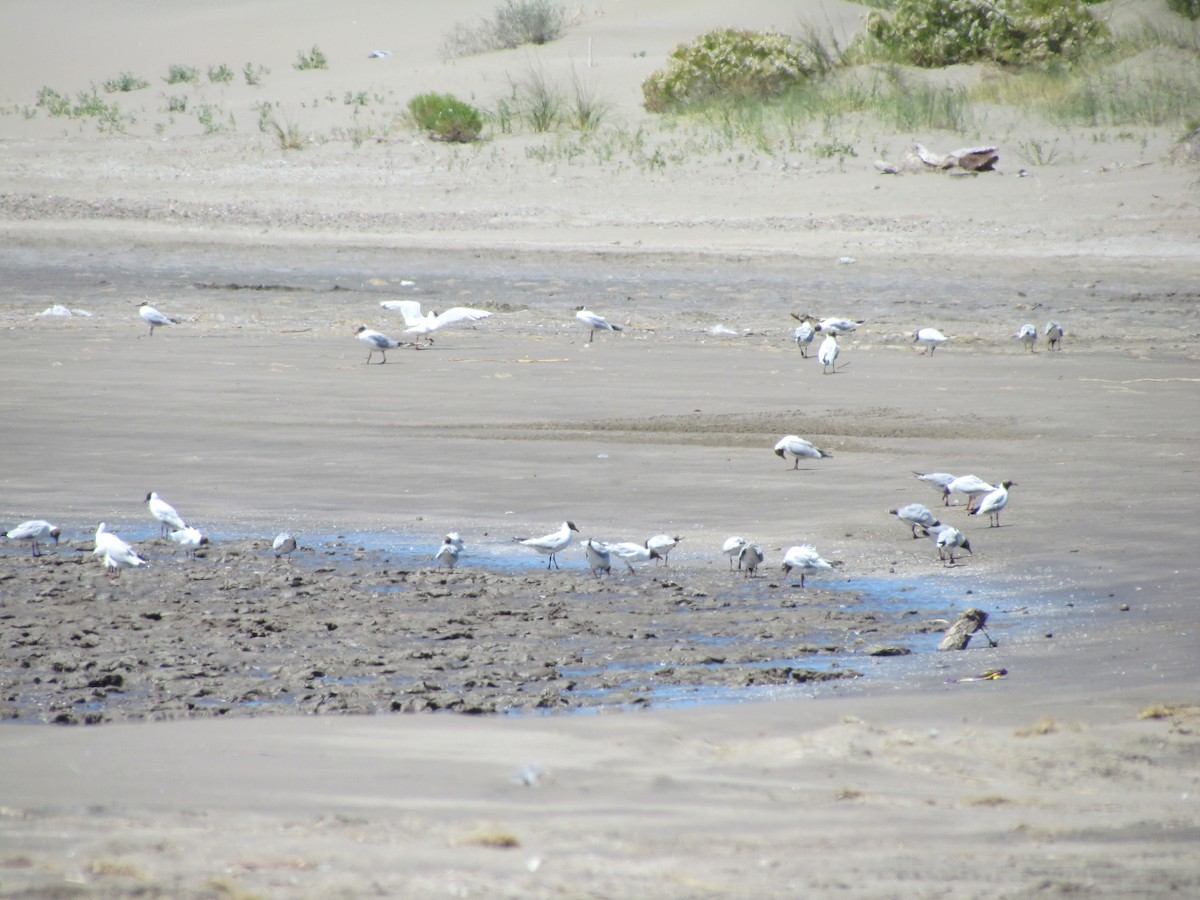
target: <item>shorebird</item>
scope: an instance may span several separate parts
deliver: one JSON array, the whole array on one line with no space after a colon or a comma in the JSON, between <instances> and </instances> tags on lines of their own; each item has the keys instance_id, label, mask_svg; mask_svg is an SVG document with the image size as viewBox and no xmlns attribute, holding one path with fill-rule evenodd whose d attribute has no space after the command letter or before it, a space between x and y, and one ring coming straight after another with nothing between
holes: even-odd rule
<instances>
[{"instance_id":1,"label":"shorebird","mask_svg":"<svg viewBox=\"0 0 1200 900\"><path fill-rule=\"evenodd\" d=\"M925 473L912 472L917 478L937 490L941 493L945 506L949 506L949 496L948 485L957 478L953 474L941 472Z\"/></svg>"},{"instance_id":2,"label":"shorebird","mask_svg":"<svg viewBox=\"0 0 1200 900\"><path fill-rule=\"evenodd\" d=\"M541 537L533 538L514 538L513 540L540 553L548 556L547 568L559 568L555 555L564 549L572 542L572 532L578 532L578 528L571 521L566 521L558 531Z\"/></svg>"},{"instance_id":3,"label":"shorebird","mask_svg":"<svg viewBox=\"0 0 1200 900\"><path fill-rule=\"evenodd\" d=\"M402 344L390 338L386 335L377 331L370 329L365 325L360 325L355 332L356 337L371 348L366 363L369 364L374 352L380 352L382 359L381 364L386 363L386 350L399 348Z\"/></svg>"},{"instance_id":4,"label":"shorebird","mask_svg":"<svg viewBox=\"0 0 1200 900\"><path fill-rule=\"evenodd\" d=\"M912 503L901 507L889 510L890 514L895 515L898 519L911 527L913 538L928 537L931 529L941 525L939 521L927 507L918 503ZM918 528L922 530L922 535L917 533Z\"/></svg>"},{"instance_id":5,"label":"shorebird","mask_svg":"<svg viewBox=\"0 0 1200 900\"><path fill-rule=\"evenodd\" d=\"M162 327L174 324L178 324L179 320L165 315L149 304L142 304L139 308L139 314L142 320L149 325L149 336L152 337L155 327Z\"/></svg>"},{"instance_id":6,"label":"shorebird","mask_svg":"<svg viewBox=\"0 0 1200 900\"><path fill-rule=\"evenodd\" d=\"M32 546L32 554L35 558L41 555L40 541L50 539L57 545L61 533L58 527L44 520L30 520L17 525L6 533L5 537L11 540L22 540L29 541Z\"/></svg>"},{"instance_id":7,"label":"shorebird","mask_svg":"<svg viewBox=\"0 0 1200 900\"><path fill-rule=\"evenodd\" d=\"M664 565L669 565L669 554L678 544L683 538L679 536L673 536L666 534L658 534L648 539L645 543L645 547L657 552Z\"/></svg>"},{"instance_id":8,"label":"shorebird","mask_svg":"<svg viewBox=\"0 0 1200 900\"><path fill-rule=\"evenodd\" d=\"M581 544L584 548L590 570L595 577L599 579L604 574L611 574L611 555L605 544L588 538Z\"/></svg>"},{"instance_id":9,"label":"shorebird","mask_svg":"<svg viewBox=\"0 0 1200 900\"><path fill-rule=\"evenodd\" d=\"M948 553L948 561L950 565L955 565L954 551L960 548L973 555L969 541L961 531L951 526L944 526L937 533L936 543L939 559L946 561L946 553Z\"/></svg>"},{"instance_id":10,"label":"shorebird","mask_svg":"<svg viewBox=\"0 0 1200 900\"><path fill-rule=\"evenodd\" d=\"M422 315L419 301L407 300L399 301L381 301L380 306L388 310L401 312L407 327L402 334L414 337L414 346L419 348L421 339L425 338L431 345L434 341L430 335L435 331L452 324L465 321L476 321L489 317L493 314L483 310L464 307L454 307L441 313L432 312Z\"/></svg>"},{"instance_id":11,"label":"shorebird","mask_svg":"<svg viewBox=\"0 0 1200 900\"><path fill-rule=\"evenodd\" d=\"M1038 336L1036 326L1027 323L1022 326L1018 332L1012 335L1013 338L1021 341L1026 352L1033 352L1033 348Z\"/></svg>"},{"instance_id":12,"label":"shorebird","mask_svg":"<svg viewBox=\"0 0 1200 900\"><path fill-rule=\"evenodd\" d=\"M576 318L589 332L589 343L593 342L596 331L623 331L621 326L609 323L604 317L590 311L583 306L576 308Z\"/></svg>"},{"instance_id":13,"label":"shorebird","mask_svg":"<svg viewBox=\"0 0 1200 900\"><path fill-rule=\"evenodd\" d=\"M823 374L836 373L836 362L840 353L840 349L837 343L835 333L830 333L821 344L818 351L818 360L821 364L823 368Z\"/></svg>"},{"instance_id":14,"label":"shorebird","mask_svg":"<svg viewBox=\"0 0 1200 900\"><path fill-rule=\"evenodd\" d=\"M809 349L815 337L815 330L813 326L810 322L805 321L795 328L794 335L794 339L801 352L802 358L807 358Z\"/></svg>"},{"instance_id":15,"label":"shorebird","mask_svg":"<svg viewBox=\"0 0 1200 900\"><path fill-rule=\"evenodd\" d=\"M722 547L722 553L728 557L730 561L730 569L733 569L734 559L738 560L739 567L740 569L740 555L742 551L749 543L739 536L730 536L724 543Z\"/></svg>"},{"instance_id":16,"label":"shorebird","mask_svg":"<svg viewBox=\"0 0 1200 900\"><path fill-rule=\"evenodd\" d=\"M149 492L146 497L150 514L162 525L162 535L166 536L169 529L187 529L187 524L172 506L161 499L156 492Z\"/></svg>"},{"instance_id":17,"label":"shorebird","mask_svg":"<svg viewBox=\"0 0 1200 900\"><path fill-rule=\"evenodd\" d=\"M798 469L799 460L803 458L819 459L832 457L832 453L818 449L809 441L794 435L787 435L780 439L774 447L775 454L785 460L790 455L795 461L793 469Z\"/></svg>"},{"instance_id":18,"label":"shorebird","mask_svg":"<svg viewBox=\"0 0 1200 900\"><path fill-rule=\"evenodd\" d=\"M205 536L196 528L189 526L184 528L171 531L168 535L168 539L186 549L190 557L195 558L197 549L201 546L210 543L209 537Z\"/></svg>"},{"instance_id":19,"label":"shorebird","mask_svg":"<svg viewBox=\"0 0 1200 900\"><path fill-rule=\"evenodd\" d=\"M994 490L995 486L978 478L974 475L964 475L956 478L945 487L948 494L960 493L968 496L967 513L973 512L973 504L977 498Z\"/></svg>"},{"instance_id":20,"label":"shorebird","mask_svg":"<svg viewBox=\"0 0 1200 900\"><path fill-rule=\"evenodd\" d=\"M1045 327L1044 331L1048 344L1050 350L1061 350L1061 344L1063 336L1065 332L1061 325L1055 321L1051 321Z\"/></svg>"},{"instance_id":21,"label":"shorebird","mask_svg":"<svg viewBox=\"0 0 1200 900\"><path fill-rule=\"evenodd\" d=\"M107 572L114 577L119 577L120 569L135 567L146 564L146 560L142 559L132 548L129 544L114 534L107 531L106 524L102 522L98 526L95 536L93 555L101 558Z\"/></svg>"},{"instance_id":22,"label":"shorebird","mask_svg":"<svg viewBox=\"0 0 1200 900\"><path fill-rule=\"evenodd\" d=\"M747 577L754 577L757 566L764 561L765 557L762 550L759 546L751 544L745 544L741 549L738 556L738 568L745 571Z\"/></svg>"},{"instance_id":23,"label":"shorebird","mask_svg":"<svg viewBox=\"0 0 1200 900\"><path fill-rule=\"evenodd\" d=\"M985 514L989 516L989 527L1000 527L999 517L1001 512L1005 507L1008 501L1008 489L1017 483L1010 481L1004 481L982 499L972 515L979 516Z\"/></svg>"},{"instance_id":24,"label":"shorebird","mask_svg":"<svg viewBox=\"0 0 1200 900\"><path fill-rule=\"evenodd\" d=\"M631 574L635 571L632 564L636 562L647 562L651 559L660 559L661 557L657 550L631 542L606 543L606 548L610 554L615 554L625 562Z\"/></svg>"},{"instance_id":25,"label":"shorebird","mask_svg":"<svg viewBox=\"0 0 1200 900\"><path fill-rule=\"evenodd\" d=\"M928 353L931 357L938 345L949 339L941 332L934 328L922 328L914 332L913 339L914 344L922 346L922 354Z\"/></svg>"},{"instance_id":26,"label":"shorebird","mask_svg":"<svg viewBox=\"0 0 1200 900\"><path fill-rule=\"evenodd\" d=\"M794 569L800 572L801 582L801 589L805 587L805 575L814 575L821 571L833 569L834 564L820 557L815 548L809 545L803 545L790 547L783 558L782 570L786 576Z\"/></svg>"},{"instance_id":27,"label":"shorebird","mask_svg":"<svg viewBox=\"0 0 1200 900\"><path fill-rule=\"evenodd\" d=\"M859 325L865 324L865 320L852 320L842 317L828 317L819 321L809 313L799 315L792 312L792 317L800 321L813 325L816 331L837 335L850 333L856 330Z\"/></svg>"},{"instance_id":28,"label":"shorebird","mask_svg":"<svg viewBox=\"0 0 1200 900\"><path fill-rule=\"evenodd\" d=\"M297 548L297 540L289 533L285 532L281 532L273 539L272 548L277 559L295 552Z\"/></svg>"},{"instance_id":29,"label":"shorebird","mask_svg":"<svg viewBox=\"0 0 1200 900\"><path fill-rule=\"evenodd\" d=\"M451 572L455 567L464 545L457 532L452 532L446 535L435 556L437 560L437 569L445 565Z\"/></svg>"}]
</instances>

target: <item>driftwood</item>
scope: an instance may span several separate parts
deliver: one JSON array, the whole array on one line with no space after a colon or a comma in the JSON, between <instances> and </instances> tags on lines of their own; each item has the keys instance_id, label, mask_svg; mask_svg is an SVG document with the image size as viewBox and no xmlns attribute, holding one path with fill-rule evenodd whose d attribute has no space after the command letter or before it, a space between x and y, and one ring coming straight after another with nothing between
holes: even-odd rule
<instances>
[{"instance_id":1,"label":"driftwood","mask_svg":"<svg viewBox=\"0 0 1200 900\"><path fill-rule=\"evenodd\" d=\"M877 169L885 174L901 174L905 172L962 170L971 172L992 171L999 158L998 150L994 147L962 148L945 154L938 154L918 143L914 145L904 161L894 164L884 160L877 160L874 164Z\"/></svg>"},{"instance_id":2,"label":"driftwood","mask_svg":"<svg viewBox=\"0 0 1200 900\"><path fill-rule=\"evenodd\" d=\"M938 651L955 650L965 650L975 632L982 632L987 638L992 647L998 646L997 642L993 640L987 632L985 626L988 614L981 610L972 608L961 614L957 621L953 623L944 636L938 647Z\"/></svg>"}]
</instances>

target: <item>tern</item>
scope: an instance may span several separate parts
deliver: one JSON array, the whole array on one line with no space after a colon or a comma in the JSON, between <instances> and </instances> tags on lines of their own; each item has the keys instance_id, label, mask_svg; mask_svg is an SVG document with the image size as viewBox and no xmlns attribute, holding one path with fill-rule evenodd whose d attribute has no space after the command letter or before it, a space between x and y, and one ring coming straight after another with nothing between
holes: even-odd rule
<instances>
[{"instance_id":1,"label":"tern","mask_svg":"<svg viewBox=\"0 0 1200 900\"><path fill-rule=\"evenodd\" d=\"M785 460L790 455L795 461L793 469L798 469L798 464L801 458L819 459L832 457L832 453L818 449L809 441L794 435L787 435L780 439L774 447L775 454Z\"/></svg>"},{"instance_id":2,"label":"tern","mask_svg":"<svg viewBox=\"0 0 1200 900\"><path fill-rule=\"evenodd\" d=\"M149 325L149 336L152 337L155 327L162 327L174 324L178 324L179 320L165 315L149 304L142 304L139 308L139 314L142 320Z\"/></svg>"},{"instance_id":3,"label":"tern","mask_svg":"<svg viewBox=\"0 0 1200 900\"><path fill-rule=\"evenodd\" d=\"M186 549L190 557L195 558L197 548L210 543L209 537L205 536L196 528L190 526L185 528L173 530L168 534L168 539Z\"/></svg>"},{"instance_id":4,"label":"tern","mask_svg":"<svg viewBox=\"0 0 1200 900\"><path fill-rule=\"evenodd\" d=\"M1038 336L1036 326L1027 323L1022 326L1018 332L1012 335L1013 338L1021 341L1026 352L1032 352Z\"/></svg>"},{"instance_id":5,"label":"tern","mask_svg":"<svg viewBox=\"0 0 1200 900\"><path fill-rule=\"evenodd\" d=\"M586 539L583 544L589 567L593 575L598 579L604 574L611 574L611 555L606 545L593 539Z\"/></svg>"},{"instance_id":6,"label":"tern","mask_svg":"<svg viewBox=\"0 0 1200 900\"><path fill-rule=\"evenodd\" d=\"M954 550L960 548L973 555L969 541L960 530L951 526L943 526L937 534L936 542L939 558L946 562L946 553L948 553L948 561L950 565L955 565Z\"/></svg>"},{"instance_id":7,"label":"tern","mask_svg":"<svg viewBox=\"0 0 1200 900\"><path fill-rule=\"evenodd\" d=\"M578 532L578 528L571 521L566 521L558 531L541 537L533 538L513 538L514 541L548 556L547 568L560 568L555 557L557 553L566 548L572 542L572 532Z\"/></svg>"},{"instance_id":8,"label":"tern","mask_svg":"<svg viewBox=\"0 0 1200 900\"><path fill-rule=\"evenodd\" d=\"M801 582L801 589L805 587L805 575L813 575L824 570L831 570L835 564L821 558L815 548L809 545L802 545L789 548L784 557L782 565L782 570L786 576L794 569L800 572Z\"/></svg>"},{"instance_id":9,"label":"tern","mask_svg":"<svg viewBox=\"0 0 1200 900\"><path fill-rule=\"evenodd\" d=\"M161 499L156 492L151 492L146 495L146 500L151 515L161 523L163 536L167 535L169 529L179 530L188 528L187 524L172 506Z\"/></svg>"},{"instance_id":10,"label":"tern","mask_svg":"<svg viewBox=\"0 0 1200 900\"><path fill-rule=\"evenodd\" d=\"M912 503L905 506L889 510L890 514L895 515L898 519L911 527L912 531L912 537L916 539L930 536L930 530L942 525L927 507L918 503ZM922 530L922 534L917 533L918 528Z\"/></svg>"},{"instance_id":11,"label":"tern","mask_svg":"<svg viewBox=\"0 0 1200 900\"><path fill-rule=\"evenodd\" d=\"M272 548L277 559L295 552L297 548L297 540L289 533L285 532L281 532L273 539Z\"/></svg>"},{"instance_id":12,"label":"tern","mask_svg":"<svg viewBox=\"0 0 1200 900\"><path fill-rule=\"evenodd\" d=\"M815 330L813 326L810 322L805 321L795 328L794 335L794 339L801 352L802 358L807 358L809 349L815 337Z\"/></svg>"},{"instance_id":13,"label":"tern","mask_svg":"<svg viewBox=\"0 0 1200 900\"><path fill-rule=\"evenodd\" d=\"M1017 483L1011 481L1004 481L982 499L972 514L978 516L985 514L989 516L989 527L1000 527L999 517L1001 512L1005 507L1008 501L1008 489Z\"/></svg>"},{"instance_id":14,"label":"tern","mask_svg":"<svg viewBox=\"0 0 1200 900\"><path fill-rule=\"evenodd\" d=\"M945 506L949 506L949 492L948 488L949 484L955 480L957 476L949 473L940 472L924 473L912 472L918 479L928 484L942 494L943 501Z\"/></svg>"},{"instance_id":15,"label":"tern","mask_svg":"<svg viewBox=\"0 0 1200 900\"><path fill-rule=\"evenodd\" d=\"M483 310L464 307L455 307L440 313L432 312L422 315L419 301L409 300L398 301L383 301L379 304L386 309L400 312L405 320L406 328L403 334L414 338L414 346L420 348L420 339L425 338L431 345L433 341L431 336L433 332L452 324L465 321L476 321L489 317L493 314Z\"/></svg>"},{"instance_id":16,"label":"tern","mask_svg":"<svg viewBox=\"0 0 1200 900\"><path fill-rule=\"evenodd\" d=\"M664 565L669 565L669 553L681 542L683 538L679 536L673 536L666 534L658 534L648 539L645 543L646 548L657 551Z\"/></svg>"},{"instance_id":17,"label":"tern","mask_svg":"<svg viewBox=\"0 0 1200 900\"><path fill-rule=\"evenodd\" d=\"M913 343L922 346L922 354L928 353L931 357L938 346L948 340L944 334L935 328L922 328L914 332L913 339Z\"/></svg>"},{"instance_id":18,"label":"tern","mask_svg":"<svg viewBox=\"0 0 1200 900\"><path fill-rule=\"evenodd\" d=\"M959 493L968 495L967 513L973 512L973 504L978 497L995 490L995 486L978 478L974 475L965 475L956 478L947 485L946 489L948 493Z\"/></svg>"},{"instance_id":19,"label":"tern","mask_svg":"<svg viewBox=\"0 0 1200 900\"><path fill-rule=\"evenodd\" d=\"M386 350L401 347L400 343L377 331L370 329L365 325L360 325L355 332L357 338L371 347L366 363L369 364L374 353L379 351L382 357L381 364L386 364Z\"/></svg>"},{"instance_id":20,"label":"tern","mask_svg":"<svg viewBox=\"0 0 1200 900\"><path fill-rule=\"evenodd\" d=\"M589 343L593 342L595 333L599 331L623 331L622 327L608 322L604 317L588 310L583 305L576 309L576 318L583 326L589 330Z\"/></svg>"},{"instance_id":21,"label":"tern","mask_svg":"<svg viewBox=\"0 0 1200 900\"><path fill-rule=\"evenodd\" d=\"M818 360L823 367L822 374L836 373L836 362L840 352L835 333L831 332L825 339L820 346L818 352Z\"/></svg>"},{"instance_id":22,"label":"tern","mask_svg":"<svg viewBox=\"0 0 1200 900\"><path fill-rule=\"evenodd\" d=\"M41 556L40 541L50 539L57 545L61 534L60 529L56 526L44 520L29 520L18 525L6 533L5 537L11 540L25 540L30 541L32 548L32 555L36 557Z\"/></svg>"},{"instance_id":23,"label":"tern","mask_svg":"<svg viewBox=\"0 0 1200 900\"><path fill-rule=\"evenodd\" d=\"M723 554L729 557L731 571L735 559L738 559L740 569L740 555L744 547L746 547L748 542L739 536L730 536L724 543L722 547Z\"/></svg>"},{"instance_id":24,"label":"tern","mask_svg":"<svg viewBox=\"0 0 1200 900\"><path fill-rule=\"evenodd\" d=\"M1051 321L1045 327L1044 331L1048 344L1050 350L1061 350L1061 344L1063 336L1065 332L1061 325L1055 321Z\"/></svg>"},{"instance_id":25,"label":"tern","mask_svg":"<svg viewBox=\"0 0 1200 900\"><path fill-rule=\"evenodd\" d=\"M633 562L647 562L651 559L661 559L659 552L646 546L630 542L619 542L604 545L610 554L615 554L625 562L631 574L635 571L633 567Z\"/></svg>"}]
</instances>

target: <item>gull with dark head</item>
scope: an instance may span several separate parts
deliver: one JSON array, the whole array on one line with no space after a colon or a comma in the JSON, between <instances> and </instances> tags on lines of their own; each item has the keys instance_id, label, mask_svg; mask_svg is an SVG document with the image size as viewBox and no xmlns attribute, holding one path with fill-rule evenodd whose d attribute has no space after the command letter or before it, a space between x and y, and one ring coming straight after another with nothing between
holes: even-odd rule
<instances>
[{"instance_id":1,"label":"gull with dark head","mask_svg":"<svg viewBox=\"0 0 1200 900\"><path fill-rule=\"evenodd\" d=\"M631 574L635 571L633 567L633 562L647 562L651 559L661 559L659 552L646 546L631 542L617 542L604 545L610 554L614 554L624 561Z\"/></svg>"},{"instance_id":2,"label":"gull with dark head","mask_svg":"<svg viewBox=\"0 0 1200 900\"><path fill-rule=\"evenodd\" d=\"M399 348L402 344L380 332L370 329L364 324L356 329L355 334L359 340L368 345L370 350L366 363L369 364L374 353L379 352L382 358L381 364L386 363L386 350Z\"/></svg>"},{"instance_id":3,"label":"gull with dark head","mask_svg":"<svg viewBox=\"0 0 1200 900\"><path fill-rule=\"evenodd\" d=\"M139 307L139 314L141 319L149 325L149 336L152 337L156 327L163 327L179 323L178 319L171 317L165 315L149 304L141 304Z\"/></svg>"},{"instance_id":4,"label":"gull with dark head","mask_svg":"<svg viewBox=\"0 0 1200 900\"><path fill-rule=\"evenodd\" d=\"M587 539L581 544L584 548L589 567L593 575L598 579L604 574L611 574L611 555L606 545L593 539Z\"/></svg>"},{"instance_id":5,"label":"gull with dark head","mask_svg":"<svg viewBox=\"0 0 1200 900\"><path fill-rule=\"evenodd\" d=\"M587 310L585 306L576 307L576 318L589 332L589 343L593 342L595 333L599 331L615 331L619 332L623 330L620 325L609 323L603 316Z\"/></svg>"},{"instance_id":6,"label":"gull with dark head","mask_svg":"<svg viewBox=\"0 0 1200 900\"><path fill-rule=\"evenodd\" d=\"M794 570L800 572L801 588L805 588L805 576L814 575L822 571L831 570L835 564L821 558L815 548L809 545L802 545L789 548L784 557L781 569L786 576Z\"/></svg>"},{"instance_id":7,"label":"gull with dark head","mask_svg":"<svg viewBox=\"0 0 1200 900\"><path fill-rule=\"evenodd\" d=\"M431 346L433 342L432 333L451 324L467 321L477 321L491 316L493 314L483 310L464 307L454 307L439 313L432 311L422 315L420 302L411 300L383 301L379 305L391 311L399 311L405 320L406 328L402 335L414 338L414 347L419 348L421 339L426 339Z\"/></svg>"},{"instance_id":8,"label":"gull with dark head","mask_svg":"<svg viewBox=\"0 0 1200 900\"><path fill-rule=\"evenodd\" d=\"M683 537L669 535L664 533L653 536L645 542L645 547L657 552L664 565L669 565L669 553L682 541Z\"/></svg>"},{"instance_id":9,"label":"gull with dark head","mask_svg":"<svg viewBox=\"0 0 1200 900\"><path fill-rule=\"evenodd\" d=\"M184 548L190 557L195 558L197 548L210 543L209 537L205 536L196 528L189 526L181 529L172 530L168 535L168 539Z\"/></svg>"},{"instance_id":10,"label":"gull with dark head","mask_svg":"<svg viewBox=\"0 0 1200 900\"><path fill-rule=\"evenodd\" d=\"M796 435L786 435L778 441L774 447L774 453L782 459L786 460L789 456L795 460L793 469L798 469L799 459L816 459L831 458L833 453L816 448L811 442Z\"/></svg>"},{"instance_id":11,"label":"gull with dark head","mask_svg":"<svg viewBox=\"0 0 1200 900\"><path fill-rule=\"evenodd\" d=\"M973 552L969 541L959 529L944 525L937 533L936 543L939 558L945 562L948 554L948 564L951 566L955 565L955 549L962 549L973 556Z\"/></svg>"},{"instance_id":12,"label":"gull with dark head","mask_svg":"<svg viewBox=\"0 0 1200 900\"><path fill-rule=\"evenodd\" d=\"M929 485L940 492L945 506L949 506L949 492L948 488L949 484L955 480L957 476L949 473L941 472L921 473L913 472L916 477L923 482Z\"/></svg>"},{"instance_id":13,"label":"gull with dark head","mask_svg":"<svg viewBox=\"0 0 1200 900\"><path fill-rule=\"evenodd\" d=\"M912 503L902 507L891 509L889 513L896 516L899 520L911 526L912 531L912 537L916 539L930 536L930 531L942 524L927 507L918 503ZM919 527L923 533L916 533Z\"/></svg>"},{"instance_id":14,"label":"gull with dark head","mask_svg":"<svg viewBox=\"0 0 1200 900\"><path fill-rule=\"evenodd\" d=\"M1017 483L1011 481L1004 481L982 499L972 515L976 516L989 515L989 527L1000 527L999 517L1001 512L1006 506L1009 498L1008 489Z\"/></svg>"},{"instance_id":15,"label":"gull with dark head","mask_svg":"<svg viewBox=\"0 0 1200 900\"><path fill-rule=\"evenodd\" d=\"M957 477L946 486L947 494L964 494L968 497L967 512L972 512L975 499L995 490L995 486L978 478L977 476L969 474Z\"/></svg>"},{"instance_id":16,"label":"gull with dark head","mask_svg":"<svg viewBox=\"0 0 1200 900\"><path fill-rule=\"evenodd\" d=\"M41 555L40 541L51 540L57 545L61 534L60 529L56 526L44 520L29 520L18 525L5 533L5 537L11 540L24 541L30 541L32 548L32 554L35 558Z\"/></svg>"},{"instance_id":17,"label":"gull with dark head","mask_svg":"<svg viewBox=\"0 0 1200 900\"><path fill-rule=\"evenodd\" d=\"M556 532L539 537L529 538L513 538L513 540L540 553L548 556L547 568L560 568L556 559L556 554L566 548L572 541L572 532L578 532L578 528L570 521L565 521L560 529Z\"/></svg>"},{"instance_id":18,"label":"gull with dark head","mask_svg":"<svg viewBox=\"0 0 1200 900\"><path fill-rule=\"evenodd\" d=\"M927 354L932 356L937 347L949 339L937 329L928 327L919 329L913 334L913 343L922 347L922 354Z\"/></svg>"},{"instance_id":19,"label":"gull with dark head","mask_svg":"<svg viewBox=\"0 0 1200 900\"><path fill-rule=\"evenodd\" d=\"M160 498L158 494L152 491L145 498L151 516L160 522L162 529L162 535L166 536L170 529L180 530L188 527L186 523L173 507Z\"/></svg>"}]
</instances>

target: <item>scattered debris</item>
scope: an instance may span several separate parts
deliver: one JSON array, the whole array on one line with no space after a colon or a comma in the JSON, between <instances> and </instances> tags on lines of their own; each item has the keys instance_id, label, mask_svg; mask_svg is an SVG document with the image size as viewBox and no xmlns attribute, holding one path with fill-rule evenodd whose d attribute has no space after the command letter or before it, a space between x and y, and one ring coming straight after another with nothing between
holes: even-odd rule
<instances>
[{"instance_id":1,"label":"scattered debris","mask_svg":"<svg viewBox=\"0 0 1200 900\"><path fill-rule=\"evenodd\" d=\"M37 314L41 317L84 317L89 318L94 317L92 313L88 311L80 309L72 309L60 304L56 304Z\"/></svg>"},{"instance_id":2,"label":"scattered debris","mask_svg":"<svg viewBox=\"0 0 1200 900\"><path fill-rule=\"evenodd\" d=\"M997 147L962 148L945 154L938 154L917 143L901 163L892 163L885 160L879 160L874 163L875 168L885 174L902 174L906 172L961 170L967 172L993 171L999 157Z\"/></svg>"},{"instance_id":3,"label":"scattered debris","mask_svg":"<svg viewBox=\"0 0 1200 900\"><path fill-rule=\"evenodd\" d=\"M998 647L998 642L994 641L987 632L985 626L988 616L987 612L973 608L965 611L950 627L938 647L939 651L966 649L972 636L977 632L982 632L987 638L991 647Z\"/></svg>"},{"instance_id":4,"label":"scattered debris","mask_svg":"<svg viewBox=\"0 0 1200 900\"><path fill-rule=\"evenodd\" d=\"M991 669L979 675L966 677L958 679L946 679L945 684L953 684L985 681L998 680L1008 674L1007 668L999 668L997 669Z\"/></svg>"}]
</instances>

